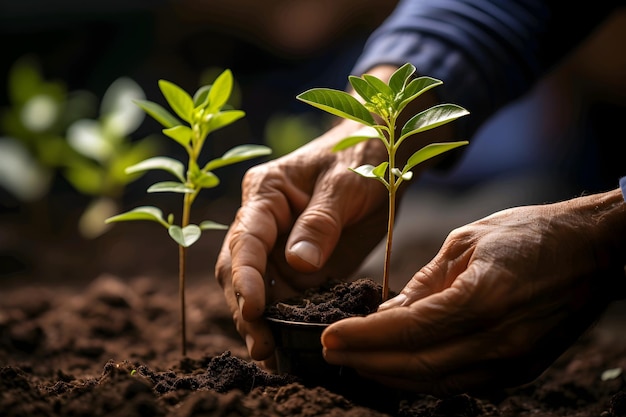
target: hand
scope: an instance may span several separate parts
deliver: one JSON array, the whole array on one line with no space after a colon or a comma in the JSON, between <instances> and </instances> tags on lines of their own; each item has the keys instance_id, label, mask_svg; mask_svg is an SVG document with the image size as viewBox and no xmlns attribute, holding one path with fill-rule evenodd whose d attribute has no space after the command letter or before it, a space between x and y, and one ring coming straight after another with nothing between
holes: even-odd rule
<instances>
[{"instance_id":1,"label":"hand","mask_svg":"<svg viewBox=\"0 0 626 417\"><path fill-rule=\"evenodd\" d=\"M624 203L618 190L598 200L587 197L550 205L523 207L505 210L453 231L446 240L437 256L417 273L399 295L383 304L377 312L367 317L345 319L330 326L321 337L327 362L354 367L365 375L389 385L438 395L517 385L534 379L545 369L595 321L607 304L605 274L598 271L609 267L598 262L601 247L608 244L616 233L623 239ZM606 207L618 207L618 215L597 216ZM615 270L624 281L622 261Z\"/></svg>"},{"instance_id":2,"label":"hand","mask_svg":"<svg viewBox=\"0 0 626 417\"><path fill-rule=\"evenodd\" d=\"M378 141L367 141L360 146L336 153L331 152L332 146L340 139L359 129L360 125L353 122L343 122L326 134L288 155L250 169L245 175L242 186L242 205L224 241L216 266L216 276L223 289L239 332L245 340L251 357L256 360L265 360L273 353L274 347L272 336L262 316L266 302L289 297L307 288L321 285L326 279L347 279L384 235L386 223L386 190L381 184L358 176L346 168L366 163L379 163L387 154Z\"/></svg>"}]
</instances>

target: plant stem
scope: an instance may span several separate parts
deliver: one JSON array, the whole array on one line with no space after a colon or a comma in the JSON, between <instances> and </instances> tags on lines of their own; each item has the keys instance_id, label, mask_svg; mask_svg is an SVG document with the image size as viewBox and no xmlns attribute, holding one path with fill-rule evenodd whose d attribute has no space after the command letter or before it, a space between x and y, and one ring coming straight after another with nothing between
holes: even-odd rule
<instances>
[{"instance_id":1,"label":"plant stem","mask_svg":"<svg viewBox=\"0 0 626 417\"><path fill-rule=\"evenodd\" d=\"M389 197L388 233L387 234L385 254L382 290L382 300L383 302L387 300L389 295L389 280L391 260L393 233L393 228L395 213L395 187L393 192L390 184Z\"/></svg>"},{"instance_id":2,"label":"plant stem","mask_svg":"<svg viewBox=\"0 0 626 417\"><path fill-rule=\"evenodd\" d=\"M395 212L395 200L397 185L393 171L395 164L395 154L396 152L394 127L396 118L392 116L387 122L389 128L388 161L388 190L389 196L388 200L389 206L387 232L385 255L383 275L382 292L382 302L386 301L389 296L389 279L391 263L391 259Z\"/></svg>"},{"instance_id":3,"label":"plant stem","mask_svg":"<svg viewBox=\"0 0 626 417\"><path fill-rule=\"evenodd\" d=\"M181 333L181 347L182 355L186 357L186 319L185 296L186 259L186 247L179 245L179 289L180 311ZM183 209L181 224L182 228L186 227L189 223L190 216L191 200L190 194L184 194Z\"/></svg>"},{"instance_id":4,"label":"plant stem","mask_svg":"<svg viewBox=\"0 0 626 417\"><path fill-rule=\"evenodd\" d=\"M182 355L186 357L186 325L185 302L185 291L186 249L183 245L179 245L179 289L180 311L181 337L181 347Z\"/></svg>"}]
</instances>

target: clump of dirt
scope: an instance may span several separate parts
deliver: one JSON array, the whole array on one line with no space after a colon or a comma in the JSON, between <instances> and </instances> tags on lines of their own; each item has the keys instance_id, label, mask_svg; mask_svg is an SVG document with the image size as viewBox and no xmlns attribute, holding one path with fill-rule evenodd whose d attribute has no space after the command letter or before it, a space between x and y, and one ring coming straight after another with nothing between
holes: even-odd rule
<instances>
[{"instance_id":1,"label":"clump of dirt","mask_svg":"<svg viewBox=\"0 0 626 417\"><path fill-rule=\"evenodd\" d=\"M300 296L270 304L266 309L266 316L282 320L303 322L328 324L346 318L356 316L364 316L376 311L382 300L382 285L368 278L361 278L350 282L333 281L319 287L309 289Z\"/></svg>"}]
</instances>

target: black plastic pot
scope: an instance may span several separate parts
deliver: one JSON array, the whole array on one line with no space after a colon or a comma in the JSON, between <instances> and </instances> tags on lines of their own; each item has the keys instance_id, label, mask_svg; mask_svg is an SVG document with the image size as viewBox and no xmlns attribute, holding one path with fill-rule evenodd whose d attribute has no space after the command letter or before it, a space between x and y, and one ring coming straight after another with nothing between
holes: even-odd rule
<instances>
[{"instance_id":1,"label":"black plastic pot","mask_svg":"<svg viewBox=\"0 0 626 417\"><path fill-rule=\"evenodd\" d=\"M324 359L322 353L321 334L328 324L290 321L273 318L267 318L274 337L276 347L275 351L277 368L278 373L294 375L307 382L316 383L320 381L328 381L328 377L335 378L341 375L342 367L329 364Z\"/></svg>"},{"instance_id":2,"label":"black plastic pot","mask_svg":"<svg viewBox=\"0 0 626 417\"><path fill-rule=\"evenodd\" d=\"M291 321L267 317L276 345L275 351L277 371L282 374L289 374L298 377L305 385L314 386L321 386L342 395L358 404L378 409L386 412L393 411L393 407L397 405L399 391L385 387L371 380L363 378L353 369L348 367L329 364L323 357L321 339L321 334L329 324Z\"/></svg>"}]
</instances>

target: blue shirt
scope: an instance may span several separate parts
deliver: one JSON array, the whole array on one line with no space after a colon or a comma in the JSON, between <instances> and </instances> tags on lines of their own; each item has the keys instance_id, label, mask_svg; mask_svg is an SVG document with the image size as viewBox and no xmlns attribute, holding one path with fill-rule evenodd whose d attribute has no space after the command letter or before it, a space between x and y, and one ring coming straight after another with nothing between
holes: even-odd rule
<instances>
[{"instance_id":1,"label":"blue shirt","mask_svg":"<svg viewBox=\"0 0 626 417\"><path fill-rule=\"evenodd\" d=\"M470 137L483 122L500 108L529 90L536 81L577 45L622 2L603 0L596 0L592 3L530 0L400 0L395 10L370 37L352 72L358 76L377 65L384 64L401 65L409 61L416 66L418 73L441 79L444 84L435 91L442 101L462 105L470 111L471 117L460 119L457 123L463 137Z\"/></svg>"}]
</instances>

